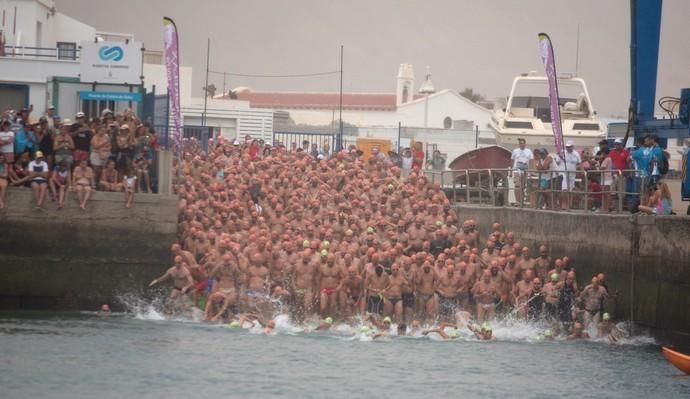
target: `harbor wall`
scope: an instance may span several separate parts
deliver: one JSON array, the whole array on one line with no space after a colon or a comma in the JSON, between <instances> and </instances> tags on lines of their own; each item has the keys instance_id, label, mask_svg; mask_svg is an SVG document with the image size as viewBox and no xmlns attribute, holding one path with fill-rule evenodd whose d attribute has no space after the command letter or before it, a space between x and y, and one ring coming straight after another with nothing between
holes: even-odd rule
<instances>
[{"instance_id":1,"label":"harbor wall","mask_svg":"<svg viewBox=\"0 0 690 399\"><path fill-rule=\"evenodd\" d=\"M169 245L176 239L177 219L177 200L173 195L137 194L133 208L126 210L123 193L96 192L85 211L80 210L72 193L64 210L57 210L56 204L48 199L44 210L33 209L30 189L11 189L8 194L7 210L0 212L0 309L96 309L100 303L118 303L117 297L124 295L142 295L147 283L164 272L170 263Z\"/></svg>"},{"instance_id":2,"label":"harbor wall","mask_svg":"<svg viewBox=\"0 0 690 399\"><path fill-rule=\"evenodd\" d=\"M613 296L606 308L616 320L633 320L637 326L647 329L662 342L669 342L690 345L690 218L685 216L609 215L576 212L556 212L528 209L459 205L457 208L461 219L473 218L477 220L482 240L488 236L493 222L500 222L505 230L512 231L523 246L529 246L536 256L539 244L547 244L553 257L569 256L576 270L579 285L587 284L594 274L601 272L606 274L610 292Z\"/></svg>"}]
</instances>

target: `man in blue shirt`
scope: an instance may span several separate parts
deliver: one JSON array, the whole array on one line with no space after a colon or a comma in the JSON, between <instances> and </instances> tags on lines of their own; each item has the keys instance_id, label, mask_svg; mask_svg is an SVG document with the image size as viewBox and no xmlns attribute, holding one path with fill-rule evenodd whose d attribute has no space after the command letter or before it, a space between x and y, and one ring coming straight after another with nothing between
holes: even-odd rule
<instances>
[{"instance_id":1,"label":"man in blue shirt","mask_svg":"<svg viewBox=\"0 0 690 399\"><path fill-rule=\"evenodd\" d=\"M658 137L655 135L650 135L646 137L646 143L649 150L649 170L651 177L651 183L656 184L661 178L661 173L659 169L663 161L664 155L663 151L658 144Z\"/></svg>"}]
</instances>

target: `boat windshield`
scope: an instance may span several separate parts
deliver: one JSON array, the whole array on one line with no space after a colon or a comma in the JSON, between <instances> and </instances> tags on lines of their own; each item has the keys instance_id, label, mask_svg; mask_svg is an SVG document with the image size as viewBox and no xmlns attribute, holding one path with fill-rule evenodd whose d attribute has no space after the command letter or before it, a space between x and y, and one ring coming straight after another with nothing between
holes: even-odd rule
<instances>
[{"instance_id":1,"label":"boat windshield","mask_svg":"<svg viewBox=\"0 0 690 399\"><path fill-rule=\"evenodd\" d=\"M524 80L518 82L512 100L510 113L514 116L528 116L540 118L544 123L550 123L551 119L548 95L548 84L546 80ZM559 81L559 104L563 118L587 118L589 115L589 109L583 87L580 82L567 80Z\"/></svg>"}]
</instances>

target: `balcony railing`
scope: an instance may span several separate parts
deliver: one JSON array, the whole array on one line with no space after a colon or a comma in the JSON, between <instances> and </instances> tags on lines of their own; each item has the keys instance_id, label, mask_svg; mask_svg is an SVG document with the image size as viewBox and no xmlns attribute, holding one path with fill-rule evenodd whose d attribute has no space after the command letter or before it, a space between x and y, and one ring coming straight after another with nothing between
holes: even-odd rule
<instances>
[{"instance_id":1,"label":"balcony railing","mask_svg":"<svg viewBox=\"0 0 690 399\"><path fill-rule=\"evenodd\" d=\"M17 46L5 45L2 52L0 50L0 56L8 57L31 58L51 60L72 61L78 61L80 56L80 50L77 48L61 48L53 47L49 48L43 47Z\"/></svg>"}]
</instances>

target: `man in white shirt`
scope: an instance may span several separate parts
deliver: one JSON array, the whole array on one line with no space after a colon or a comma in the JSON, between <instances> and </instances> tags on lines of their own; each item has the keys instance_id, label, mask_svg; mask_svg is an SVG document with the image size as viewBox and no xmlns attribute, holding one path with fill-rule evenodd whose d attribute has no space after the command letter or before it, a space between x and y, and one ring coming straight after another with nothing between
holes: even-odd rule
<instances>
[{"instance_id":1,"label":"man in white shirt","mask_svg":"<svg viewBox=\"0 0 690 399\"><path fill-rule=\"evenodd\" d=\"M512 152L511 159L513 163L512 167L514 175L513 176L515 187L516 202L521 205L523 197L526 177L526 172L529 167L529 163L533 158L533 154L531 150L526 147L526 140L523 138L518 138L519 148L514 149Z\"/></svg>"},{"instance_id":2,"label":"man in white shirt","mask_svg":"<svg viewBox=\"0 0 690 399\"><path fill-rule=\"evenodd\" d=\"M566 141L565 161L565 175L562 189L565 191L571 191L575 190L575 183L576 171L581 162L581 158L578 152L574 150L574 143L570 140ZM572 208L572 201L573 197L569 192L567 195L568 199L567 204L568 209Z\"/></svg>"},{"instance_id":3,"label":"man in white shirt","mask_svg":"<svg viewBox=\"0 0 690 399\"><path fill-rule=\"evenodd\" d=\"M48 184L48 180L50 173L48 165L44 159L41 151L37 151L35 160L31 161L28 166L28 171L31 183L31 187L34 195L35 205L37 209L42 209L46 197Z\"/></svg>"}]
</instances>

